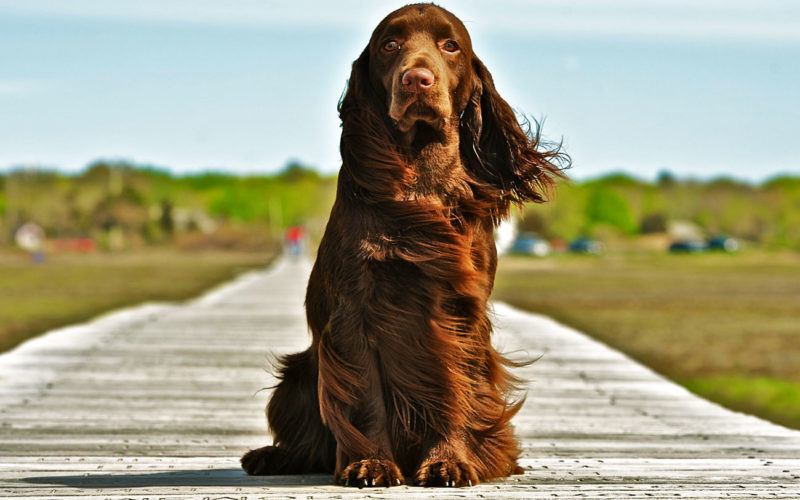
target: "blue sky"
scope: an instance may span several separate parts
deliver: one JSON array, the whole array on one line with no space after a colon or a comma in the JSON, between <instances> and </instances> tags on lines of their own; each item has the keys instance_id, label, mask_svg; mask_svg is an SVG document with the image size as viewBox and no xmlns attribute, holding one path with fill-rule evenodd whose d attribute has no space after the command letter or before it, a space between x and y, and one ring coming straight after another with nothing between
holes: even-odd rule
<instances>
[{"instance_id":1,"label":"blue sky","mask_svg":"<svg viewBox=\"0 0 800 500\"><path fill-rule=\"evenodd\" d=\"M117 1L107 0L0 0L0 169L33 164L75 172L96 158L122 158L184 172L212 169L243 173L276 171L293 158L329 173L339 169L337 103L354 60L380 18L403 2L361 2L162 0ZM800 173L800 2L777 0L751 1L613 0L469 1L440 2L462 18L472 34L475 50L492 72L501 93L518 110L536 118L545 118L545 137L563 140L575 163L570 175L580 179L620 170L651 179L664 169L685 177L707 178L725 175L757 182L781 173Z\"/></svg>"}]
</instances>

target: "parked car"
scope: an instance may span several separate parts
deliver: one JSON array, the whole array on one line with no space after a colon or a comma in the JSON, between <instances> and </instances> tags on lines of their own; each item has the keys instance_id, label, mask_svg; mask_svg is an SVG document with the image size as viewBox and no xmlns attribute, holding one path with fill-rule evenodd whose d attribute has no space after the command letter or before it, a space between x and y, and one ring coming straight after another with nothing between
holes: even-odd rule
<instances>
[{"instance_id":1,"label":"parked car","mask_svg":"<svg viewBox=\"0 0 800 500\"><path fill-rule=\"evenodd\" d=\"M681 241L677 241L672 243L669 248L669 251L675 253L697 253L705 251L707 249L707 245L703 242L698 240L685 240Z\"/></svg>"},{"instance_id":2,"label":"parked car","mask_svg":"<svg viewBox=\"0 0 800 500\"><path fill-rule=\"evenodd\" d=\"M516 254L531 255L539 257L543 257L549 255L551 252L550 244L545 240L535 236L527 235L524 234L517 237L510 249L510 253Z\"/></svg>"},{"instance_id":3,"label":"parked car","mask_svg":"<svg viewBox=\"0 0 800 500\"><path fill-rule=\"evenodd\" d=\"M570 244L569 250L574 253L580 253L597 255L602 253L604 249L603 244L599 241L588 238L578 238Z\"/></svg>"},{"instance_id":4,"label":"parked car","mask_svg":"<svg viewBox=\"0 0 800 500\"><path fill-rule=\"evenodd\" d=\"M708 249L711 250L727 252L734 252L739 251L740 245L737 239L731 237L725 236L719 236L709 240L708 245Z\"/></svg>"}]
</instances>

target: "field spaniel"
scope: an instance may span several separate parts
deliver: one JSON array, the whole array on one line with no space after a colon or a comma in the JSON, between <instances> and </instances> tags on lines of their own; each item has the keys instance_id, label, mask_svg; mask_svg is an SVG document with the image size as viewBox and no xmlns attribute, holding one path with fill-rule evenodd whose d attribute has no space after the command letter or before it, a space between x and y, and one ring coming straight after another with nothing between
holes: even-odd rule
<instances>
[{"instance_id":1,"label":"field spaniel","mask_svg":"<svg viewBox=\"0 0 800 500\"><path fill-rule=\"evenodd\" d=\"M540 148L538 128L532 133L520 125L510 106L498 95L489 72L473 52L470 37L459 18L433 4L413 4L389 14L374 31L367 47L354 63L346 92L340 103L342 161L336 200L309 280L306 299L307 320L314 338L309 349L280 358L279 382L266 409L274 445L250 451L241 459L244 470L254 475L332 472L336 483L347 486L395 486L410 481L417 485L461 487L522 472L516 462L520 451L509 422L520 406L514 379L505 369L512 364L491 347L487 301L492 290L497 258L492 230L514 204L541 201L568 158L556 148Z\"/></svg>"}]
</instances>

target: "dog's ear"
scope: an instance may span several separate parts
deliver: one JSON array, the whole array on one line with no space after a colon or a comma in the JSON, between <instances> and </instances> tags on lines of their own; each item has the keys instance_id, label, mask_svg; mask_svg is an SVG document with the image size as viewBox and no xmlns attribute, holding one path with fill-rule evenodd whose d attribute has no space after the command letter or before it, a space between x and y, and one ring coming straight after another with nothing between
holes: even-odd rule
<instances>
[{"instance_id":1,"label":"dog's ear","mask_svg":"<svg viewBox=\"0 0 800 500\"><path fill-rule=\"evenodd\" d=\"M533 130L529 121L525 118L522 125L511 107L497 92L491 75L482 62L475 56L472 61L473 79L473 90L471 98L461 117L460 131L462 155L473 174L479 179L495 188L501 212L511 203L522 203L528 201L543 202L553 185L555 177L563 176L562 171L570 165L570 158L561 151L560 145L542 144L539 123L534 121Z\"/></svg>"},{"instance_id":2,"label":"dog's ear","mask_svg":"<svg viewBox=\"0 0 800 500\"><path fill-rule=\"evenodd\" d=\"M338 111L344 124L349 112L356 111L368 101L372 100L371 97L372 92L369 76L369 47L366 47L357 59L353 63L350 76L347 81L346 89L338 105Z\"/></svg>"},{"instance_id":3,"label":"dog's ear","mask_svg":"<svg viewBox=\"0 0 800 500\"><path fill-rule=\"evenodd\" d=\"M368 45L354 63L344 94L339 103L338 108L342 126L340 149L342 160L342 173L345 181L354 185L352 192L358 191L372 198L393 198L401 187L404 176L408 174L403 158L398 149L386 111L385 92L380 85L375 85L370 76L370 53Z\"/></svg>"}]
</instances>

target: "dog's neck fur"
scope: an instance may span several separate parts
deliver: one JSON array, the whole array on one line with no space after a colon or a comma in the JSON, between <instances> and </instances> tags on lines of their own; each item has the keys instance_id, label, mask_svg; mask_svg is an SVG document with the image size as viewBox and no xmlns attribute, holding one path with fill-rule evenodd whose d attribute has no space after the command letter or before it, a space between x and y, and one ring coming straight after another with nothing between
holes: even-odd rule
<instances>
[{"instance_id":1,"label":"dog's neck fur","mask_svg":"<svg viewBox=\"0 0 800 500\"><path fill-rule=\"evenodd\" d=\"M437 197L445 205L451 205L459 199L470 196L471 190L467 182L468 177L460 156L459 145L459 127L457 119L450 119L444 123L441 130L437 131L438 139L428 142L421 147L414 145L417 132L417 125L404 135L404 145L407 150L412 161L411 167L414 171L415 180L409 192L409 198L426 198Z\"/></svg>"}]
</instances>

